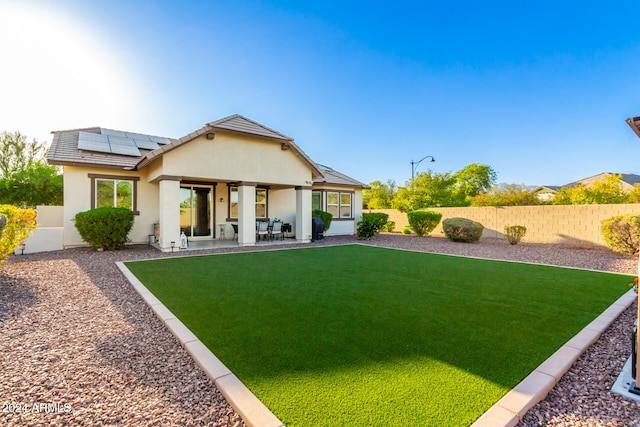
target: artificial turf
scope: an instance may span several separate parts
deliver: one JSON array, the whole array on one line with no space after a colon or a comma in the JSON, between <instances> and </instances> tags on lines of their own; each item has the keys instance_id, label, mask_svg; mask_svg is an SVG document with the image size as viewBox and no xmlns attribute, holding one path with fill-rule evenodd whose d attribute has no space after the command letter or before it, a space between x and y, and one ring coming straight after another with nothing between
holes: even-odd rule
<instances>
[{"instance_id":1,"label":"artificial turf","mask_svg":"<svg viewBox=\"0 0 640 427\"><path fill-rule=\"evenodd\" d=\"M556 267L429 254L357 245L187 257L127 263L127 267L250 389L287 426L369 425L374 426L467 426L562 345L629 289L630 276Z\"/></svg>"}]
</instances>

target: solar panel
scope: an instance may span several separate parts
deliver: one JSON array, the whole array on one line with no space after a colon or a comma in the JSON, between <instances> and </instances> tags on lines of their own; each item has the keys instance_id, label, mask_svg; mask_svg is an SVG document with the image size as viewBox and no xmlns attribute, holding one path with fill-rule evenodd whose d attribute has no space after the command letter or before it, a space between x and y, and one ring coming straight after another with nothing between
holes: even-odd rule
<instances>
[{"instance_id":1,"label":"solar panel","mask_svg":"<svg viewBox=\"0 0 640 427\"><path fill-rule=\"evenodd\" d=\"M168 138L153 136L149 136L149 137L151 141L161 145L168 144L172 141Z\"/></svg>"},{"instance_id":2,"label":"solar panel","mask_svg":"<svg viewBox=\"0 0 640 427\"><path fill-rule=\"evenodd\" d=\"M160 147L158 144L154 142L136 139L134 139L135 145L139 148L151 150L154 150Z\"/></svg>"},{"instance_id":3,"label":"solar panel","mask_svg":"<svg viewBox=\"0 0 640 427\"><path fill-rule=\"evenodd\" d=\"M133 139L150 141L150 137L147 135L136 133L126 132L126 137L130 139Z\"/></svg>"},{"instance_id":4,"label":"solar panel","mask_svg":"<svg viewBox=\"0 0 640 427\"><path fill-rule=\"evenodd\" d=\"M109 136L113 136L117 137L126 138L126 132L119 131L115 130L101 128L101 131L102 135Z\"/></svg>"},{"instance_id":5,"label":"solar panel","mask_svg":"<svg viewBox=\"0 0 640 427\"><path fill-rule=\"evenodd\" d=\"M137 147L133 146L122 145L116 144L111 144L111 152L115 154L119 154L139 157L141 154L138 149Z\"/></svg>"},{"instance_id":6,"label":"solar panel","mask_svg":"<svg viewBox=\"0 0 640 427\"><path fill-rule=\"evenodd\" d=\"M107 137L103 135L80 131L78 141L78 148L83 150L99 152L110 153L111 151L109 143Z\"/></svg>"},{"instance_id":7,"label":"solar panel","mask_svg":"<svg viewBox=\"0 0 640 427\"><path fill-rule=\"evenodd\" d=\"M109 142L112 146L115 145L120 145L124 146L135 147L136 145L133 139L117 137L115 136L109 136L108 138Z\"/></svg>"}]
</instances>

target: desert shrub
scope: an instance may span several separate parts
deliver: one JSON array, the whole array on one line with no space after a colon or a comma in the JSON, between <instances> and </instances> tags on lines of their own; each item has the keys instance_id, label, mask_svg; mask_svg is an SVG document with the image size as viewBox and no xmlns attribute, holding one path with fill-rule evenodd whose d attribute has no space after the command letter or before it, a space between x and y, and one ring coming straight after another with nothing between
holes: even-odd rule
<instances>
[{"instance_id":1,"label":"desert shrub","mask_svg":"<svg viewBox=\"0 0 640 427\"><path fill-rule=\"evenodd\" d=\"M363 219L357 223L357 235L358 239L369 239L380 232L381 229L387 224L388 220L388 214L382 213L363 213Z\"/></svg>"},{"instance_id":2,"label":"desert shrub","mask_svg":"<svg viewBox=\"0 0 640 427\"><path fill-rule=\"evenodd\" d=\"M128 235L133 225L134 219L133 211L123 208L104 207L94 209L76 214L74 218L75 226L83 240L88 243L96 250L111 250L122 249L128 241Z\"/></svg>"},{"instance_id":3,"label":"desert shrub","mask_svg":"<svg viewBox=\"0 0 640 427\"><path fill-rule=\"evenodd\" d=\"M36 227L36 211L32 209L23 209L8 205L0 205L0 264L6 260L9 255L15 252L16 248L20 246L29 235Z\"/></svg>"},{"instance_id":4,"label":"desert shrub","mask_svg":"<svg viewBox=\"0 0 640 427\"><path fill-rule=\"evenodd\" d=\"M419 236L427 236L438 225L442 217L442 213L431 211L425 211L420 210L416 211L412 211L407 213L409 223L412 230Z\"/></svg>"},{"instance_id":5,"label":"desert shrub","mask_svg":"<svg viewBox=\"0 0 640 427\"><path fill-rule=\"evenodd\" d=\"M476 242L481 238L484 227L482 224L465 218L450 218L443 221L443 229L445 234L450 240L460 242Z\"/></svg>"},{"instance_id":6,"label":"desert shrub","mask_svg":"<svg viewBox=\"0 0 640 427\"><path fill-rule=\"evenodd\" d=\"M411 232L412 232L410 227L408 226L406 226L402 228L402 233L405 234L411 234Z\"/></svg>"},{"instance_id":7,"label":"desert shrub","mask_svg":"<svg viewBox=\"0 0 640 427\"><path fill-rule=\"evenodd\" d=\"M328 212L316 209L312 211L312 217L317 217L321 218L324 223L324 228L323 232L326 232L330 227L332 219L332 214Z\"/></svg>"},{"instance_id":8,"label":"desert shrub","mask_svg":"<svg viewBox=\"0 0 640 427\"><path fill-rule=\"evenodd\" d=\"M640 250L640 213L636 213L617 216L601 221L601 233L605 243L608 247L616 252L631 255L637 254Z\"/></svg>"},{"instance_id":9,"label":"desert shrub","mask_svg":"<svg viewBox=\"0 0 640 427\"><path fill-rule=\"evenodd\" d=\"M526 226L514 225L512 226L505 226L504 230L505 234L505 237L511 245L515 245L520 242L526 234L527 230Z\"/></svg>"},{"instance_id":10,"label":"desert shrub","mask_svg":"<svg viewBox=\"0 0 640 427\"><path fill-rule=\"evenodd\" d=\"M395 229L396 223L393 221L387 221L383 228L386 232L393 232Z\"/></svg>"}]
</instances>

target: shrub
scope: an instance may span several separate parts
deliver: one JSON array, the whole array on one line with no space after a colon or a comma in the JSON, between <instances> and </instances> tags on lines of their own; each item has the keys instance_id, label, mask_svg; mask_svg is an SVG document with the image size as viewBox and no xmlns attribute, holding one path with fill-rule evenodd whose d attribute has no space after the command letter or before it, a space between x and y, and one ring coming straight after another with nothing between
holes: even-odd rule
<instances>
[{"instance_id":1,"label":"shrub","mask_svg":"<svg viewBox=\"0 0 640 427\"><path fill-rule=\"evenodd\" d=\"M413 231L419 236L427 236L438 225L442 217L442 213L431 211L423 211L420 210L416 211L412 211L407 213L410 226Z\"/></svg>"},{"instance_id":2,"label":"shrub","mask_svg":"<svg viewBox=\"0 0 640 427\"><path fill-rule=\"evenodd\" d=\"M358 239L369 239L380 232L381 229L387 224L388 220L388 214L382 213L363 213L363 219L357 223L357 235Z\"/></svg>"},{"instance_id":3,"label":"shrub","mask_svg":"<svg viewBox=\"0 0 640 427\"><path fill-rule=\"evenodd\" d=\"M411 228L408 226L406 226L402 228L402 233L405 234L411 234Z\"/></svg>"},{"instance_id":4,"label":"shrub","mask_svg":"<svg viewBox=\"0 0 640 427\"><path fill-rule=\"evenodd\" d=\"M0 205L0 264L6 260L8 256L16 251L16 248L20 246L29 235L36 227L36 211L32 209L23 209L8 205Z\"/></svg>"},{"instance_id":5,"label":"shrub","mask_svg":"<svg viewBox=\"0 0 640 427\"><path fill-rule=\"evenodd\" d=\"M383 228L386 232L393 232L395 229L396 223L393 221L387 221Z\"/></svg>"},{"instance_id":6,"label":"shrub","mask_svg":"<svg viewBox=\"0 0 640 427\"><path fill-rule=\"evenodd\" d=\"M482 235L484 227L482 224L465 218L450 218L443 221L443 229L446 236L452 241L465 242L475 242L479 240Z\"/></svg>"},{"instance_id":7,"label":"shrub","mask_svg":"<svg viewBox=\"0 0 640 427\"><path fill-rule=\"evenodd\" d=\"M504 230L505 232L505 237L511 245L515 245L521 241L526 234L527 230L525 226L514 225L512 226L505 226Z\"/></svg>"},{"instance_id":8,"label":"shrub","mask_svg":"<svg viewBox=\"0 0 640 427\"><path fill-rule=\"evenodd\" d=\"M94 209L76 214L74 219L76 227L83 240L88 243L96 250L114 250L124 248L125 243L129 241L127 237L133 225L134 219L134 214L130 209L121 208L103 207Z\"/></svg>"},{"instance_id":9,"label":"shrub","mask_svg":"<svg viewBox=\"0 0 640 427\"><path fill-rule=\"evenodd\" d=\"M601 221L601 232L606 245L616 252L631 255L637 254L640 250L640 213L617 216Z\"/></svg>"},{"instance_id":10,"label":"shrub","mask_svg":"<svg viewBox=\"0 0 640 427\"><path fill-rule=\"evenodd\" d=\"M324 228L323 232L326 232L330 227L332 219L332 214L328 212L316 209L312 211L312 217L317 217L321 218L324 223Z\"/></svg>"}]
</instances>

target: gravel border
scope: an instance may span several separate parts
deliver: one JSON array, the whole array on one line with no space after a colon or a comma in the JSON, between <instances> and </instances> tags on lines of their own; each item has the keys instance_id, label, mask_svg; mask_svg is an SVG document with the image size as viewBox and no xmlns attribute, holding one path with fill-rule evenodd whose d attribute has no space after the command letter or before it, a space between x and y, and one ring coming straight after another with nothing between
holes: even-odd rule
<instances>
[{"instance_id":1,"label":"gravel border","mask_svg":"<svg viewBox=\"0 0 640 427\"><path fill-rule=\"evenodd\" d=\"M3 407L0 424L11 426L96 425L244 426L243 422L215 387L132 288L115 265L116 261L191 255L216 252L234 252L301 247L293 244L274 247L233 248L166 254L144 245L128 247L125 251L99 253L87 248L11 257L0 271L0 343L1 350L0 397ZM640 405L608 392L629 355L629 337L636 310L635 303L613 323L595 344L588 349L545 399L527 413L519 426L640 426ZM418 251L547 264L632 274L637 273L637 260L605 249L578 249L554 245L520 243L514 247L501 240L486 239L474 244L454 243L442 238L423 238L382 233L370 241L358 241L352 236L329 237L316 245L357 243Z\"/></svg>"}]
</instances>

